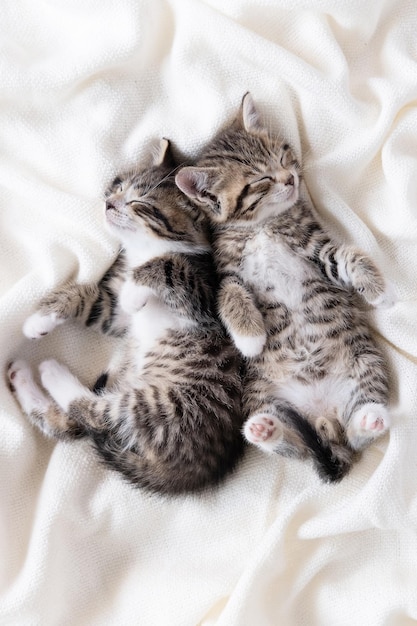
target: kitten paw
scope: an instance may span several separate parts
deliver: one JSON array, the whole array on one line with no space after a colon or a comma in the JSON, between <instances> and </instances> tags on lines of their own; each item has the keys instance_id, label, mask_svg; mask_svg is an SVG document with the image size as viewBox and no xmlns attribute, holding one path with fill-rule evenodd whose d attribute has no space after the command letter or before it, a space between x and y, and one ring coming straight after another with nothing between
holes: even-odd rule
<instances>
[{"instance_id":1,"label":"kitten paw","mask_svg":"<svg viewBox=\"0 0 417 626\"><path fill-rule=\"evenodd\" d=\"M282 426L279 420L275 416L267 414L256 414L251 417L245 422L243 430L245 438L251 443L269 452L273 452L276 446L276 442L282 434Z\"/></svg>"},{"instance_id":2,"label":"kitten paw","mask_svg":"<svg viewBox=\"0 0 417 626\"><path fill-rule=\"evenodd\" d=\"M31 369L25 361L18 360L9 364L7 372L7 376L10 389L15 396L24 412L29 415L32 411L45 411L50 405L50 401L45 395L35 382L33 376Z\"/></svg>"},{"instance_id":3,"label":"kitten paw","mask_svg":"<svg viewBox=\"0 0 417 626\"><path fill-rule=\"evenodd\" d=\"M13 362L9 363L7 370L7 376L10 390L14 393L16 392L16 388L21 384L25 384L31 376L31 372L29 367L26 362L21 360L18 360Z\"/></svg>"},{"instance_id":4,"label":"kitten paw","mask_svg":"<svg viewBox=\"0 0 417 626\"><path fill-rule=\"evenodd\" d=\"M245 336L234 333L231 333L234 344L244 357L254 357L262 353L267 338L266 334L255 336Z\"/></svg>"},{"instance_id":5,"label":"kitten paw","mask_svg":"<svg viewBox=\"0 0 417 626\"><path fill-rule=\"evenodd\" d=\"M145 306L149 298L153 293L151 289L145 286L139 285L129 280L122 285L119 299L122 310L129 314L134 314L136 313Z\"/></svg>"},{"instance_id":6,"label":"kitten paw","mask_svg":"<svg viewBox=\"0 0 417 626\"><path fill-rule=\"evenodd\" d=\"M377 298L372 302L370 304L375 307L381 309L386 309L390 308L396 304L398 300L398 297L394 285L391 283L387 283L384 292Z\"/></svg>"},{"instance_id":7,"label":"kitten paw","mask_svg":"<svg viewBox=\"0 0 417 626\"><path fill-rule=\"evenodd\" d=\"M68 411L69 406L74 400L85 397L90 398L95 395L81 383L71 372L65 365L58 363L55 359L50 359L42 362L39 366L39 370L42 384L52 397L64 411Z\"/></svg>"},{"instance_id":8,"label":"kitten paw","mask_svg":"<svg viewBox=\"0 0 417 626\"><path fill-rule=\"evenodd\" d=\"M323 442L327 442L336 441L338 438L338 434L340 430L334 421L324 417L319 417L315 423L315 428L320 437Z\"/></svg>"},{"instance_id":9,"label":"kitten paw","mask_svg":"<svg viewBox=\"0 0 417 626\"><path fill-rule=\"evenodd\" d=\"M30 339L37 339L48 334L57 326L63 323L65 320L58 317L56 313L43 314L39 311L38 311L27 318L23 325L23 334Z\"/></svg>"},{"instance_id":10,"label":"kitten paw","mask_svg":"<svg viewBox=\"0 0 417 626\"><path fill-rule=\"evenodd\" d=\"M359 408L353 415L348 430L348 437L353 447L357 449L365 445L371 440L384 434L388 429L390 425L390 419L388 411L384 405L377 403L369 403Z\"/></svg>"}]
</instances>

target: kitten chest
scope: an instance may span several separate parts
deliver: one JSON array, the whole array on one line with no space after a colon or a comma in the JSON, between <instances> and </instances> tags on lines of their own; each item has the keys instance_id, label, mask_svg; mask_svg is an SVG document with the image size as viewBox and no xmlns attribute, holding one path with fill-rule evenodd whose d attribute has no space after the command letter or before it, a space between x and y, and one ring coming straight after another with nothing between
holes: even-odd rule
<instances>
[{"instance_id":1,"label":"kitten chest","mask_svg":"<svg viewBox=\"0 0 417 626\"><path fill-rule=\"evenodd\" d=\"M302 300L303 293L302 284L312 273L310 268L302 258L296 256L275 234L262 230L254 237L249 240L245 247L241 267L241 274L243 279L252 289L254 293L264 296L268 295L275 300L285 301L286 305L296 307Z\"/></svg>"}]
</instances>

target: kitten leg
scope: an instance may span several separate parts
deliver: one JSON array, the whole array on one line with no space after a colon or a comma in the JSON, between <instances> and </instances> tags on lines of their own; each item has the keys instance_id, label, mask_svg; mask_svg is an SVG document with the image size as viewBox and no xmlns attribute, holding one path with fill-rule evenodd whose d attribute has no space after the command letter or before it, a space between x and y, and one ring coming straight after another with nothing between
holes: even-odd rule
<instances>
[{"instance_id":1,"label":"kitten leg","mask_svg":"<svg viewBox=\"0 0 417 626\"><path fill-rule=\"evenodd\" d=\"M41 362L39 368L42 384L62 410L67 412L71 403L75 400L82 399L95 399L95 394L81 383L70 371L67 367L52 359Z\"/></svg>"},{"instance_id":2,"label":"kitten leg","mask_svg":"<svg viewBox=\"0 0 417 626\"><path fill-rule=\"evenodd\" d=\"M219 291L218 298L219 315L239 351L246 357L253 357L261 353L266 342L267 336L265 331L265 327L262 315L256 305L253 295L240 280L238 277L227 277L222 283Z\"/></svg>"},{"instance_id":3,"label":"kitten leg","mask_svg":"<svg viewBox=\"0 0 417 626\"><path fill-rule=\"evenodd\" d=\"M23 334L28 338L33 339L37 339L48 334L59 325L65 322L65 318L59 318L56 312L44 313L37 311L26 319L23 326Z\"/></svg>"},{"instance_id":4,"label":"kitten leg","mask_svg":"<svg viewBox=\"0 0 417 626\"><path fill-rule=\"evenodd\" d=\"M353 287L367 302L373 306L382 308L391 306L396 302L396 297L392 285L386 285L383 277L373 261L365 255L351 246L343 245L338 246L335 242L328 241L321 249L318 256L320 260L322 270L332 282L346 287Z\"/></svg>"},{"instance_id":5,"label":"kitten leg","mask_svg":"<svg viewBox=\"0 0 417 626\"><path fill-rule=\"evenodd\" d=\"M243 432L246 439L261 449L269 453L273 452L286 456L301 458L308 456L312 458L319 476L325 481L333 482L339 480L348 473L352 465L353 457L353 449L343 441L329 441L319 437L315 427L310 424L308 419L300 414L296 408L277 399L276 404L268 406L266 411L258 411L245 422ZM330 425L330 421L326 419L326 430ZM337 427L332 434L337 437ZM323 421L319 419L319 424L323 425Z\"/></svg>"},{"instance_id":6,"label":"kitten leg","mask_svg":"<svg viewBox=\"0 0 417 626\"><path fill-rule=\"evenodd\" d=\"M360 450L368 445L376 438L383 434L390 427L390 419L387 407L389 395L389 384L387 367L382 354L369 336L361 332L351 347L349 362L351 367L350 371L353 384L350 394L350 401L344 411L343 420L350 444L355 450Z\"/></svg>"},{"instance_id":7,"label":"kitten leg","mask_svg":"<svg viewBox=\"0 0 417 626\"><path fill-rule=\"evenodd\" d=\"M300 434L297 429L293 427L291 416L296 412L286 403L282 403L278 398L275 400L270 399L257 407L243 425L243 433L248 442L253 444L268 453L274 452L280 455L301 458L305 458L307 451L306 447Z\"/></svg>"},{"instance_id":8,"label":"kitten leg","mask_svg":"<svg viewBox=\"0 0 417 626\"><path fill-rule=\"evenodd\" d=\"M53 291L41 300L40 306L38 310L26 319L23 326L23 332L25 336L31 339L37 339L47 334L59 325L71 318L82 317L97 299L99 294L98 286L94 284L85 284L67 283Z\"/></svg>"},{"instance_id":9,"label":"kitten leg","mask_svg":"<svg viewBox=\"0 0 417 626\"><path fill-rule=\"evenodd\" d=\"M339 276L345 284L350 285L370 304L376 307L380 307L389 306L395 302L392 287L387 287L383 278L380 272L371 259L355 249L349 246L339 246L335 252L334 257L337 264L337 270Z\"/></svg>"},{"instance_id":10,"label":"kitten leg","mask_svg":"<svg viewBox=\"0 0 417 626\"><path fill-rule=\"evenodd\" d=\"M388 410L386 406L380 403L374 402L368 402L357 409L353 414L348 424L347 433L350 443L354 449L359 450L365 447L375 439L385 433L390 428L390 418Z\"/></svg>"},{"instance_id":11,"label":"kitten leg","mask_svg":"<svg viewBox=\"0 0 417 626\"><path fill-rule=\"evenodd\" d=\"M122 396L118 394L104 393L99 396L82 384L77 377L73 375L67 367L52 359L41 363L39 369L41 376L41 382L60 408L67 421L72 424L76 424L91 436L91 431L101 432L120 423L120 413L117 409L112 415L110 397L117 408Z\"/></svg>"},{"instance_id":12,"label":"kitten leg","mask_svg":"<svg viewBox=\"0 0 417 626\"><path fill-rule=\"evenodd\" d=\"M58 325L69 319L76 319L87 326L106 334L110 334L118 337L123 336L126 330L126 315L119 309L117 296L124 276L124 255L119 256L98 284L94 283L81 284L70 281L54 290L42 299L38 311L28 318L23 327L24 334L29 338L38 338L50 332Z\"/></svg>"},{"instance_id":13,"label":"kitten leg","mask_svg":"<svg viewBox=\"0 0 417 626\"><path fill-rule=\"evenodd\" d=\"M207 283L206 271L212 270L211 265L206 268L204 272L196 271L195 267L186 257L175 255L164 255L135 268L132 273L132 280L138 287L142 287L144 295L147 288L150 294L154 294L171 309L182 315L197 318L211 313L214 307L214 300L213 296L214 286ZM202 254L201 263L210 263Z\"/></svg>"},{"instance_id":14,"label":"kitten leg","mask_svg":"<svg viewBox=\"0 0 417 626\"><path fill-rule=\"evenodd\" d=\"M67 416L53 403L51 398L46 395L35 382L31 369L25 361L15 361L9 365L7 375L11 389L23 411L28 417L31 423L41 430L45 436L56 438L77 437L84 435L83 429L80 425L68 420Z\"/></svg>"},{"instance_id":15,"label":"kitten leg","mask_svg":"<svg viewBox=\"0 0 417 626\"><path fill-rule=\"evenodd\" d=\"M332 420L328 418L321 416L315 420L315 427L320 437L324 441L336 441L340 438L339 435L339 431L341 428L341 426L337 420Z\"/></svg>"},{"instance_id":16,"label":"kitten leg","mask_svg":"<svg viewBox=\"0 0 417 626\"><path fill-rule=\"evenodd\" d=\"M291 248L299 255L311 261L318 266L323 274L334 284L344 287L351 287L361 294L368 303L374 306L383 307L391 306L397 300L392 286L386 284L380 272L372 260L364 254L353 247L333 241L319 223L311 209L305 206L301 207L302 214L298 216L298 221L302 226L303 236L307 232L311 232L307 243L304 236L295 238L290 230L288 237L288 242Z\"/></svg>"}]
</instances>

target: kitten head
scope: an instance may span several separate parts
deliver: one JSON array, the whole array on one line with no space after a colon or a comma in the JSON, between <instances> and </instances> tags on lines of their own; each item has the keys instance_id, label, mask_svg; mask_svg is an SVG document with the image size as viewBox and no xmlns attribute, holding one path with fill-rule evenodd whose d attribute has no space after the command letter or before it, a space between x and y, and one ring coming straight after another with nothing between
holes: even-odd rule
<instances>
[{"instance_id":1,"label":"kitten head","mask_svg":"<svg viewBox=\"0 0 417 626\"><path fill-rule=\"evenodd\" d=\"M235 120L219 132L205 149L196 167L185 167L178 172L175 179L177 185L185 194L203 209L211 221L218 223L235 223L246 224L263 221L271 216L282 212L294 205L299 196L300 168L287 143L272 135L262 123L258 112L250 94L244 96L238 115Z\"/></svg>"},{"instance_id":2,"label":"kitten head","mask_svg":"<svg viewBox=\"0 0 417 626\"><path fill-rule=\"evenodd\" d=\"M176 168L169 141L163 138L152 155L149 163L146 167L117 176L105 192L105 211L106 223L110 230L118 235L125 247L139 246L156 240L171 243L172 249L190 248L196 245L207 248L206 228L203 220L198 216L195 208L183 195L175 185L173 174Z\"/></svg>"}]
</instances>

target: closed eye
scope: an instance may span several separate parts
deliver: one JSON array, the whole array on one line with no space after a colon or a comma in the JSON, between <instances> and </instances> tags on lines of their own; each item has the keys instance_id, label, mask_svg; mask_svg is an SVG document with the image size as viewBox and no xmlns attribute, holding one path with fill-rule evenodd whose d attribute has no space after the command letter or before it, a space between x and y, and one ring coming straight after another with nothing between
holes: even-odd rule
<instances>
[{"instance_id":1,"label":"closed eye","mask_svg":"<svg viewBox=\"0 0 417 626\"><path fill-rule=\"evenodd\" d=\"M274 179L270 176L265 176L253 182L252 184L256 184L265 181L269 181L273 182Z\"/></svg>"},{"instance_id":2,"label":"closed eye","mask_svg":"<svg viewBox=\"0 0 417 626\"><path fill-rule=\"evenodd\" d=\"M114 192L121 192L122 190L122 179L118 176L116 176L116 177L113 181L110 188Z\"/></svg>"}]
</instances>

